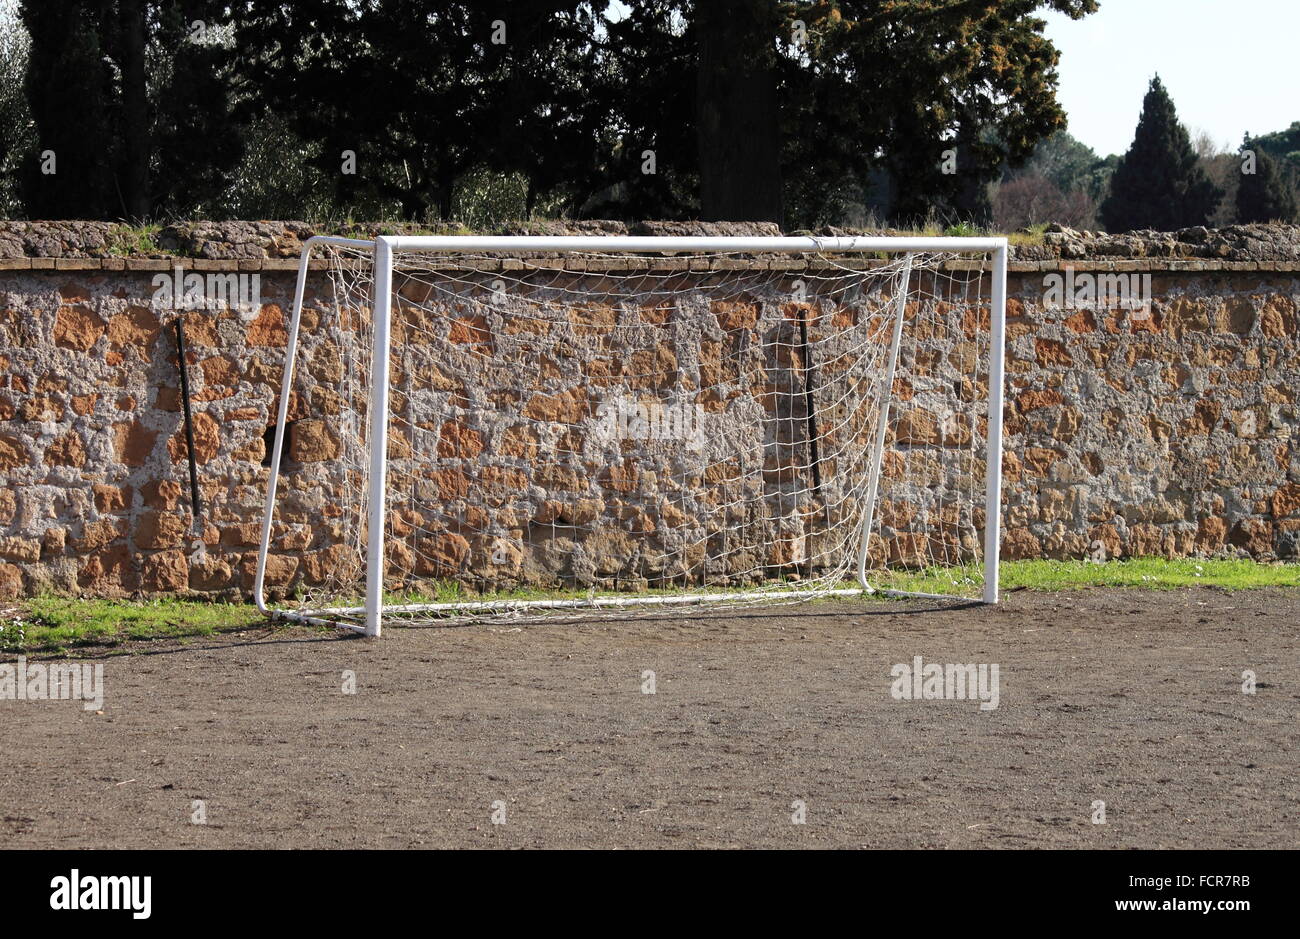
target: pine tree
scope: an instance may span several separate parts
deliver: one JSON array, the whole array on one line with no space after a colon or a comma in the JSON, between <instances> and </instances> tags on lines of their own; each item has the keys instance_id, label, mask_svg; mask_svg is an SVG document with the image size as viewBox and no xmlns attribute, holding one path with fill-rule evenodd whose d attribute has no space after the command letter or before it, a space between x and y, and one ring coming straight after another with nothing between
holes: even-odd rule
<instances>
[{"instance_id":1,"label":"pine tree","mask_svg":"<svg viewBox=\"0 0 1300 939\"><path fill-rule=\"evenodd\" d=\"M1286 168L1262 150L1251 146L1248 138L1242 145L1242 174L1236 197L1238 221L1244 223L1279 221L1289 222L1297 218L1297 197Z\"/></svg>"},{"instance_id":2,"label":"pine tree","mask_svg":"<svg viewBox=\"0 0 1300 939\"><path fill-rule=\"evenodd\" d=\"M1144 228L1167 231L1207 224L1224 194L1202 170L1186 129L1178 120L1174 105L1157 75L1151 82L1144 101L1133 144L1117 166L1111 180L1110 193L1101 208L1102 221L1110 232L1118 232Z\"/></svg>"}]
</instances>

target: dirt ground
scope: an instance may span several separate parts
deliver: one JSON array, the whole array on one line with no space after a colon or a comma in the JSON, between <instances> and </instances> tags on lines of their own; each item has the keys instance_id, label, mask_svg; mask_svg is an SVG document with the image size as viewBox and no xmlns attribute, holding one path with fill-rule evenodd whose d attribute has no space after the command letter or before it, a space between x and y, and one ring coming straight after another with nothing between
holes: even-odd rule
<instances>
[{"instance_id":1,"label":"dirt ground","mask_svg":"<svg viewBox=\"0 0 1300 939\"><path fill-rule=\"evenodd\" d=\"M1199 589L1167 592L1120 590L1009 594L997 608L918 610L896 604L848 602L707 617L693 611L657 619L396 629L380 641L277 628L180 644L136 644L134 654L103 656L106 696L102 715L71 702L0 701L0 847L502 847L953 847L1296 848L1300 840L1300 597L1287 589L1239 592ZM894 700L890 668L920 655L926 663L998 664L1000 705L984 711L972 700ZM205 802L206 824L192 824L193 799ZM1241 693L1246 669L1258 676L1255 695ZM1093 824L1095 800L1105 801L1106 824ZM343 693L344 670L356 675L356 694ZM654 672L655 694L642 693L646 670Z\"/></svg>"}]
</instances>

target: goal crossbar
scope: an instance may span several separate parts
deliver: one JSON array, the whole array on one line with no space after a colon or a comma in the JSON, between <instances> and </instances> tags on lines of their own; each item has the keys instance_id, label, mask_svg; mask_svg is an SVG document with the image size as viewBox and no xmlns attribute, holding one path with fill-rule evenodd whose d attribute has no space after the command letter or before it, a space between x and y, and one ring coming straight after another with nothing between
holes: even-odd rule
<instances>
[{"instance_id":1,"label":"goal crossbar","mask_svg":"<svg viewBox=\"0 0 1300 939\"><path fill-rule=\"evenodd\" d=\"M286 339L285 359L253 590L254 600L262 613L307 623L326 623L376 636L380 635L383 613L428 612L507 613L526 609L551 610L605 609L779 600L800 596L802 591L770 589L746 593L706 592L620 597L594 596L568 599L496 600L412 604L384 603L384 539L388 459L389 357L391 340L393 277L396 256L407 253L445 254L537 252L670 255L685 253L804 254L847 255L878 252L907 255L920 252L986 253L992 258L989 331L987 445L984 503L984 573L981 602L998 603L1006 288L1008 243L1004 237L766 236L456 236L379 236L372 240L315 235L303 243ZM271 608L266 592L266 575L307 280L314 249L330 246L368 252L373 264L372 394L369 404L369 470L366 513L368 530L365 605L283 610ZM866 574L867 543L874 505L867 505L856 566L857 587L819 591L818 596L850 597L870 594L952 600L951 595L873 587ZM903 300L899 299L888 374L892 378L903 315ZM874 501L882 454L878 446L871 477L869 501ZM364 623L351 623L327 617L364 617ZM885 430L883 418L878 430L883 442Z\"/></svg>"}]
</instances>

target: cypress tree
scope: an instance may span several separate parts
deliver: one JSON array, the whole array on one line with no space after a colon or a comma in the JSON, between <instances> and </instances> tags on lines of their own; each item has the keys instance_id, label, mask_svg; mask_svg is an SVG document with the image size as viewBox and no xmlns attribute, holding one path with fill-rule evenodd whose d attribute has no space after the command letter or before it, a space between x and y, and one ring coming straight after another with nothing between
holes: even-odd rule
<instances>
[{"instance_id":1,"label":"cypress tree","mask_svg":"<svg viewBox=\"0 0 1300 939\"><path fill-rule=\"evenodd\" d=\"M1200 165L1186 129L1178 120L1173 103L1157 75L1150 83L1132 146L1120 160L1111 179L1110 193L1101 208L1101 217L1108 230L1114 232L1146 228L1165 231L1206 224L1224 193L1210 180Z\"/></svg>"}]
</instances>

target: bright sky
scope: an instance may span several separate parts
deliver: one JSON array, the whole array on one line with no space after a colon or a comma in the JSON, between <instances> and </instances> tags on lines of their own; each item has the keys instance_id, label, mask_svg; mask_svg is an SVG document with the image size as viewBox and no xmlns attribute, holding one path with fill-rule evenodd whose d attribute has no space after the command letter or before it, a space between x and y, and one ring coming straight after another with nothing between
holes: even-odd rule
<instances>
[{"instance_id":1,"label":"bright sky","mask_svg":"<svg viewBox=\"0 0 1300 939\"><path fill-rule=\"evenodd\" d=\"M1172 97L1181 122L1194 133L1204 128L1218 144L1237 148L1244 132L1261 134L1283 129L1300 119L1300 0L1101 0L1098 12L1076 22L1056 12L1038 14L1048 21L1047 33L1061 53L1059 99L1069 118L1068 131L1102 155L1125 152L1131 142L1149 80L1157 72Z\"/></svg>"}]
</instances>

